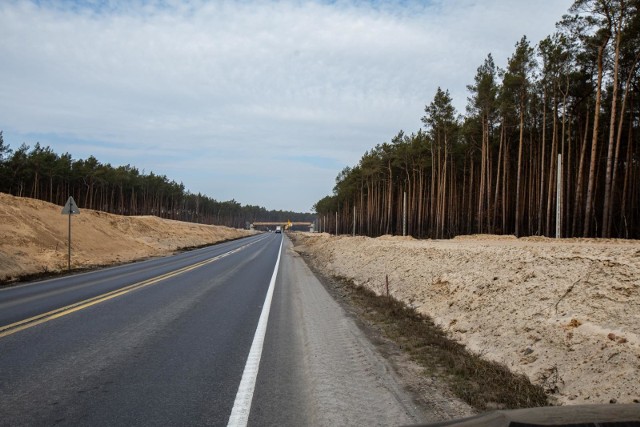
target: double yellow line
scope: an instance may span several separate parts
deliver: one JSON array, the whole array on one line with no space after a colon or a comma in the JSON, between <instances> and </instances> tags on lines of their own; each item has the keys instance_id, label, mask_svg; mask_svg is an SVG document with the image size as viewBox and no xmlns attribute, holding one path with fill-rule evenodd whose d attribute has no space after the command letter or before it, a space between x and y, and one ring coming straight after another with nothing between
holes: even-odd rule
<instances>
[{"instance_id":1,"label":"double yellow line","mask_svg":"<svg viewBox=\"0 0 640 427\"><path fill-rule=\"evenodd\" d=\"M72 304L7 325L0 327L0 338L2 338L15 333L49 321L72 313L103 302L128 293L134 290L140 289L157 283L214 262L240 251L263 239L259 239L230 251L217 256L177 270L152 278L139 282Z\"/></svg>"}]
</instances>

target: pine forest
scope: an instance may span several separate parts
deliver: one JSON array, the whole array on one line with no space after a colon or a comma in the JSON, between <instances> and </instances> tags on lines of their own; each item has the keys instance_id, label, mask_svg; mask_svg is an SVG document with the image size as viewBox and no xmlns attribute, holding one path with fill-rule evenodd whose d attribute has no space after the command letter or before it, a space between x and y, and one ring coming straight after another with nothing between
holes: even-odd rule
<instances>
[{"instance_id":1,"label":"pine forest","mask_svg":"<svg viewBox=\"0 0 640 427\"><path fill-rule=\"evenodd\" d=\"M95 157L74 160L68 152L58 156L50 147L42 147L38 142L32 148L23 143L15 152L4 140L0 130L0 191L14 196L35 198L63 206L70 195L80 207L124 215L152 215L169 219L242 228L255 221L279 222L296 221L311 222L316 216L312 214L269 210L259 206L243 205L234 200L220 201L199 193L194 194L186 190L184 185L152 172L147 174L130 165L116 167L99 162Z\"/></svg>"},{"instance_id":2,"label":"pine forest","mask_svg":"<svg viewBox=\"0 0 640 427\"><path fill-rule=\"evenodd\" d=\"M376 145L364 154L357 165L346 168L337 176L333 194L318 201L315 206L326 231L373 236L404 233L417 238L450 238L457 235L484 233L573 237L640 238L640 17L638 0L577 0L556 26L556 32L534 46L525 36L515 43L515 49L502 69L489 54L470 80L465 114L455 111L448 89L438 88L432 101L424 108L423 127L410 135L401 131L388 142Z\"/></svg>"}]
</instances>

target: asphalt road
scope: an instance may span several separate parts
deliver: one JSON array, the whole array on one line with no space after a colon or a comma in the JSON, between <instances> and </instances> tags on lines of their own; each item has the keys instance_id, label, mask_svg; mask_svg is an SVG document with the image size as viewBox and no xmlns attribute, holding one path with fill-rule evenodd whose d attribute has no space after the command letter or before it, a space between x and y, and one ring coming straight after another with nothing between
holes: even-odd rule
<instances>
[{"instance_id":1,"label":"asphalt road","mask_svg":"<svg viewBox=\"0 0 640 427\"><path fill-rule=\"evenodd\" d=\"M264 234L172 256L0 290L0 425L227 425L238 396L238 391L279 253L281 258L273 288L273 297L247 421L249 425L325 425L346 424L393 425L419 422L423 417L393 377L393 373L291 248L290 242L282 234Z\"/></svg>"}]
</instances>

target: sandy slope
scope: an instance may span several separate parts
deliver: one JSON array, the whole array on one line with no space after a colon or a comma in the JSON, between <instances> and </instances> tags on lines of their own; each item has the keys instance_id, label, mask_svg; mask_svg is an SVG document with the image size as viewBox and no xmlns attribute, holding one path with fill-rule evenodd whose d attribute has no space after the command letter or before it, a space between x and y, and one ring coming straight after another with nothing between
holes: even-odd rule
<instances>
[{"instance_id":1,"label":"sandy slope","mask_svg":"<svg viewBox=\"0 0 640 427\"><path fill-rule=\"evenodd\" d=\"M72 267L82 267L128 261L171 253L178 248L200 245L243 236L251 232L223 227L194 224L162 219L151 216L125 217L82 208L81 214L72 216ZM62 207L34 199L20 198L0 193L0 281L27 274L67 269L67 250L68 216L61 214Z\"/></svg>"},{"instance_id":2,"label":"sandy slope","mask_svg":"<svg viewBox=\"0 0 640 427\"><path fill-rule=\"evenodd\" d=\"M608 403L629 403L640 400L640 242L617 240L523 238L488 236L469 236L443 241L384 236L376 239L361 237L331 237L325 234L300 234L298 250L310 253L317 257L329 274L349 277L379 293L384 292L385 275L389 277L391 294L431 316L456 339L488 358L502 362L548 388L557 402L563 404Z\"/></svg>"}]
</instances>

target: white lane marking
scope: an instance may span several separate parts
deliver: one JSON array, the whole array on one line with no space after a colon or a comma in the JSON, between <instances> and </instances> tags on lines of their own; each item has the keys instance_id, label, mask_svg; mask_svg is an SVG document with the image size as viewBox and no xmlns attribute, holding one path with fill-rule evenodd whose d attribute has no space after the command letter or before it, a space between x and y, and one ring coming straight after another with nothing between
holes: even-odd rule
<instances>
[{"instance_id":1,"label":"white lane marking","mask_svg":"<svg viewBox=\"0 0 640 427\"><path fill-rule=\"evenodd\" d=\"M247 426L253 396L262 352L274 289L279 265L283 242L284 238L282 238L277 259L258 324L236 396L231 414L228 422L228 426L233 427L243 427Z\"/></svg>"}]
</instances>

